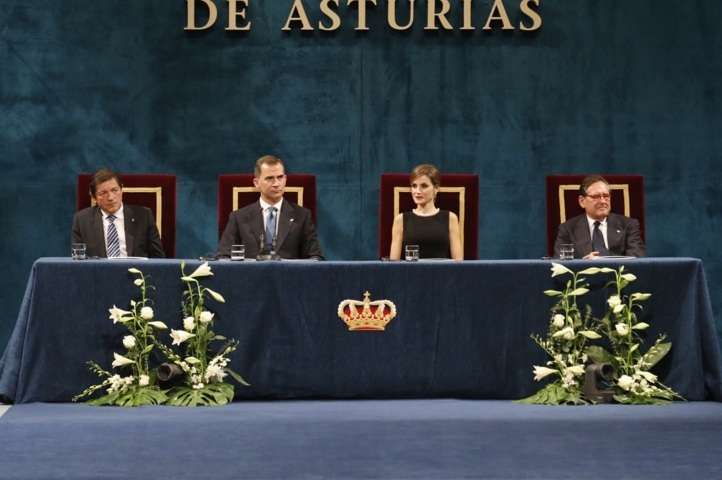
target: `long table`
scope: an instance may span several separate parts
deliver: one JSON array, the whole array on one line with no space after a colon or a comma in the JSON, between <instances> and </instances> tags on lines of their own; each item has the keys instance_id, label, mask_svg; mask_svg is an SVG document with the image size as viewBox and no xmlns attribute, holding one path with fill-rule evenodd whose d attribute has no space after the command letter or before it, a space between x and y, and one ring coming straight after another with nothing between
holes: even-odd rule
<instances>
[{"instance_id":1,"label":"long table","mask_svg":"<svg viewBox=\"0 0 722 480\"><path fill-rule=\"evenodd\" d=\"M323 398L418 398L441 397L515 399L532 394L540 385L532 380L532 367L547 360L528 335L545 333L553 300L543 295L543 290L560 287L561 280L550 276L551 263L540 259L454 262L323 262L301 261L259 262L211 261L214 274L203 284L225 295L226 304L208 303L217 316L216 331L241 342L230 365L251 383L251 387L236 389L236 399ZM180 260L97 260L77 261L61 258L41 258L34 263L15 327L0 363L0 395L16 403L44 401L64 402L98 380L85 366L92 359L109 369L113 352L124 353L121 341L126 329L108 319L108 309L114 305L127 309L129 300L139 295L128 267L140 268L156 288L154 295L156 318L177 329L181 324ZM690 400L722 400L720 352L702 262L691 258L649 258L630 260L608 260L597 263L613 267L623 264L639 278L628 290L653 293L640 316L653 326L646 332L649 345L659 333L667 333L674 346L657 371L664 382ZM340 302L346 299L362 300L367 290L372 301L386 299L395 303L397 314L383 332L350 331L336 313ZM594 291L588 297L599 316L604 312L604 278L590 277ZM564 263L576 271L594 264L583 261ZM188 260L186 274L200 263Z\"/></svg>"}]
</instances>

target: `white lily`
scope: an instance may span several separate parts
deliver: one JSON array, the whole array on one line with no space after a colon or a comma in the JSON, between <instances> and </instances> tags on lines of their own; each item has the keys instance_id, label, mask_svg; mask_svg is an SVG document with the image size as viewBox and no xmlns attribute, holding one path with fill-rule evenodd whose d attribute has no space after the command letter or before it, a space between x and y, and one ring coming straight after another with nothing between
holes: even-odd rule
<instances>
[{"instance_id":1,"label":"white lily","mask_svg":"<svg viewBox=\"0 0 722 480\"><path fill-rule=\"evenodd\" d=\"M133 283L137 286L142 286L144 282L143 281L141 278L137 278L139 279L135 279Z\"/></svg>"},{"instance_id":2,"label":"white lily","mask_svg":"<svg viewBox=\"0 0 722 480\"><path fill-rule=\"evenodd\" d=\"M643 330L649 328L650 325L648 323L644 322L640 322L632 326L632 329L637 330Z\"/></svg>"},{"instance_id":3,"label":"white lily","mask_svg":"<svg viewBox=\"0 0 722 480\"><path fill-rule=\"evenodd\" d=\"M171 345L179 345L184 342L193 337L195 337L195 334L192 334L183 330L177 330L171 329L170 335L173 340Z\"/></svg>"},{"instance_id":4,"label":"white lily","mask_svg":"<svg viewBox=\"0 0 722 480\"><path fill-rule=\"evenodd\" d=\"M108 310L110 314L108 319L112 319L114 324L119 322L122 323L131 319L133 317L128 317L125 315L131 315L131 312L120 309L113 305L113 307Z\"/></svg>"},{"instance_id":5,"label":"white lily","mask_svg":"<svg viewBox=\"0 0 722 480\"><path fill-rule=\"evenodd\" d=\"M160 321L150 321L152 322L148 322L148 325L158 329L166 329L168 328L166 324L164 322Z\"/></svg>"},{"instance_id":6,"label":"white lily","mask_svg":"<svg viewBox=\"0 0 722 480\"><path fill-rule=\"evenodd\" d=\"M140 375L139 378L139 386L146 386L149 384L149 380L150 380L148 375Z\"/></svg>"},{"instance_id":7,"label":"white lily","mask_svg":"<svg viewBox=\"0 0 722 480\"><path fill-rule=\"evenodd\" d=\"M581 287L572 291L569 295L572 296L580 296L585 294L589 292L589 289Z\"/></svg>"},{"instance_id":8,"label":"white lily","mask_svg":"<svg viewBox=\"0 0 722 480\"><path fill-rule=\"evenodd\" d=\"M558 263L552 262L552 267L551 269L552 273L552 277L554 277L568 273L572 274L573 272L569 269L562 265Z\"/></svg>"},{"instance_id":9,"label":"white lily","mask_svg":"<svg viewBox=\"0 0 722 480\"><path fill-rule=\"evenodd\" d=\"M200 360L195 357L189 356L184 359L185 362L191 365L195 365L200 363Z\"/></svg>"},{"instance_id":10,"label":"white lily","mask_svg":"<svg viewBox=\"0 0 722 480\"><path fill-rule=\"evenodd\" d=\"M130 335L127 335L123 337L122 342L124 347L129 350L136 346L136 340L134 336Z\"/></svg>"},{"instance_id":11,"label":"white lily","mask_svg":"<svg viewBox=\"0 0 722 480\"><path fill-rule=\"evenodd\" d=\"M644 378L649 382L656 382L657 380L657 376L651 372L639 370L637 373L638 374Z\"/></svg>"},{"instance_id":12,"label":"white lily","mask_svg":"<svg viewBox=\"0 0 722 480\"><path fill-rule=\"evenodd\" d=\"M539 381L547 376L558 372L556 369L552 369L547 367L534 365L533 367L534 379L535 381Z\"/></svg>"},{"instance_id":13,"label":"white lily","mask_svg":"<svg viewBox=\"0 0 722 480\"><path fill-rule=\"evenodd\" d=\"M574 376L578 376L583 375L585 371L583 365L574 365L576 366L569 367L565 370L568 372L571 372Z\"/></svg>"},{"instance_id":14,"label":"white lily","mask_svg":"<svg viewBox=\"0 0 722 480\"><path fill-rule=\"evenodd\" d=\"M552 335L553 338L557 338L561 337L565 339L566 340L573 340L575 336L575 333L571 325L560 330Z\"/></svg>"},{"instance_id":15,"label":"white lily","mask_svg":"<svg viewBox=\"0 0 722 480\"><path fill-rule=\"evenodd\" d=\"M616 323L615 328L616 332L621 336L625 336L629 334L629 328L627 324L625 323Z\"/></svg>"},{"instance_id":16,"label":"white lily","mask_svg":"<svg viewBox=\"0 0 722 480\"><path fill-rule=\"evenodd\" d=\"M629 273L621 275L621 277L629 282L634 281L638 278L633 274L631 273Z\"/></svg>"},{"instance_id":17,"label":"white lily","mask_svg":"<svg viewBox=\"0 0 722 480\"><path fill-rule=\"evenodd\" d=\"M208 288L205 288L206 292L210 294L212 298L220 303L225 303L225 300L223 296L219 293L212 290Z\"/></svg>"},{"instance_id":18,"label":"white lily","mask_svg":"<svg viewBox=\"0 0 722 480\"><path fill-rule=\"evenodd\" d=\"M114 360L112 363L112 367L117 367L132 364L136 362L128 358L118 354L114 352L113 354L114 356Z\"/></svg>"},{"instance_id":19,"label":"white lily","mask_svg":"<svg viewBox=\"0 0 722 480\"><path fill-rule=\"evenodd\" d=\"M609 306L609 307L613 308L621 304L621 298L617 295L613 295L608 298L607 302Z\"/></svg>"},{"instance_id":20,"label":"white lily","mask_svg":"<svg viewBox=\"0 0 722 480\"><path fill-rule=\"evenodd\" d=\"M627 391L631 390L631 389L634 384L634 379L631 377L627 375L623 375L619 377L618 381L618 385L623 389Z\"/></svg>"},{"instance_id":21,"label":"white lily","mask_svg":"<svg viewBox=\"0 0 722 480\"><path fill-rule=\"evenodd\" d=\"M565 321L565 316L561 314L557 314L555 315L554 315L552 323L555 327L560 328L564 327Z\"/></svg>"},{"instance_id":22,"label":"white lily","mask_svg":"<svg viewBox=\"0 0 722 480\"><path fill-rule=\"evenodd\" d=\"M190 316L183 319L183 325L185 330L189 332L193 331L195 327L195 319Z\"/></svg>"},{"instance_id":23,"label":"white lily","mask_svg":"<svg viewBox=\"0 0 722 480\"><path fill-rule=\"evenodd\" d=\"M197 269L187 277L194 279L200 277L212 276L213 274L210 267L207 262L202 263Z\"/></svg>"},{"instance_id":24,"label":"white lily","mask_svg":"<svg viewBox=\"0 0 722 480\"><path fill-rule=\"evenodd\" d=\"M580 334L589 339L598 339L603 338L599 334L593 331L589 330L579 331Z\"/></svg>"},{"instance_id":25,"label":"white lily","mask_svg":"<svg viewBox=\"0 0 722 480\"><path fill-rule=\"evenodd\" d=\"M620 313L623 309L624 311L625 305L623 304L619 304L613 308L613 311L616 315L616 313Z\"/></svg>"},{"instance_id":26,"label":"white lily","mask_svg":"<svg viewBox=\"0 0 722 480\"><path fill-rule=\"evenodd\" d=\"M211 312L205 310L200 313L199 318L200 322L204 324L207 324L211 322L214 316L215 315Z\"/></svg>"},{"instance_id":27,"label":"white lily","mask_svg":"<svg viewBox=\"0 0 722 480\"><path fill-rule=\"evenodd\" d=\"M141 309L140 316L145 320L149 320L153 319L154 313L152 308L148 306L146 306Z\"/></svg>"},{"instance_id":28,"label":"white lily","mask_svg":"<svg viewBox=\"0 0 722 480\"><path fill-rule=\"evenodd\" d=\"M136 268L133 267L128 269L128 272L136 274L141 274L142 272Z\"/></svg>"},{"instance_id":29,"label":"white lily","mask_svg":"<svg viewBox=\"0 0 722 480\"><path fill-rule=\"evenodd\" d=\"M650 293L633 293L630 298L634 301L643 301L648 299L652 296L651 295Z\"/></svg>"}]
</instances>

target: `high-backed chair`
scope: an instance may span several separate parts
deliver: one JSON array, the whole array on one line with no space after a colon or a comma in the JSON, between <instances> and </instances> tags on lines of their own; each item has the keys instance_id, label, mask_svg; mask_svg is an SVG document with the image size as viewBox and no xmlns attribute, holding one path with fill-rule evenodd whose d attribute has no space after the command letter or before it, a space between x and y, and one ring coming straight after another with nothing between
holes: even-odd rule
<instances>
[{"instance_id":1,"label":"high-backed chair","mask_svg":"<svg viewBox=\"0 0 722 480\"><path fill-rule=\"evenodd\" d=\"M223 174L218 177L218 234L220 238L226 226L229 216L233 211L257 201L259 197L258 191L253 184L253 174ZM315 225L317 225L316 210L316 176L312 174L288 174L284 196L287 199L310 210Z\"/></svg>"},{"instance_id":2,"label":"high-backed chair","mask_svg":"<svg viewBox=\"0 0 722 480\"><path fill-rule=\"evenodd\" d=\"M175 257L176 190L176 176L167 174L127 174L119 173L123 186L123 202L128 204L144 206L150 208L153 213L166 256L170 258ZM89 185L94 175L89 173L82 173L78 176L76 197L77 211L96 204L89 193Z\"/></svg>"},{"instance_id":3,"label":"high-backed chair","mask_svg":"<svg viewBox=\"0 0 722 480\"><path fill-rule=\"evenodd\" d=\"M450 174L441 174L441 186L435 202L437 207L454 212L459 218L462 249L466 260L478 259L478 225L479 181L478 174ZM415 205L412 198L408 173L385 173L381 177L379 211L379 240L378 247L379 257L389 256L394 218L400 213L414 209Z\"/></svg>"},{"instance_id":4,"label":"high-backed chair","mask_svg":"<svg viewBox=\"0 0 722 480\"><path fill-rule=\"evenodd\" d=\"M573 175L551 175L546 177L546 202L547 210L546 214L547 228L547 255L552 256L555 241L559 225L573 217L584 212L578 201L580 183L588 174L577 174ZM611 208L612 212L637 219L640 224L640 232L643 242L645 238L644 189L643 175L625 175L611 174L609 175L602 175L609 183L611 198Z\"/></svg>"}]
</instances>

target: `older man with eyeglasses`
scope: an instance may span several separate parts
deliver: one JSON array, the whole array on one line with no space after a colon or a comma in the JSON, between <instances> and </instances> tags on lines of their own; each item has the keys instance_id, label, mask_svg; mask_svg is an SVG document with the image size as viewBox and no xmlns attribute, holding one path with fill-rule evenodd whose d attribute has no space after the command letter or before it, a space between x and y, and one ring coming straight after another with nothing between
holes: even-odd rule
<instances>
[{"instance_id":1,"label":"older man with eyeglasses","mask_svg":"<svg viewBox=\"0 0 722 480\"><path fill-rule=\"evenodd\" d=\"M562 245L574 245L574 258L593 259L602 256L627 256L640 257L645 255L645 247L640 234L640 229L638 220L611 212L611 199L609 185L605 179L597 174L584 178L580 186L578 200L585 213L577 216L560 225L554 247L554 255L558 257Z\"/></svg>"},{"instance_id":2,"label":"older man with eyeglasses","mask_svg":"<svg viewBox=\"0 0 722 480\"><path fill-rule=\"evenodd\" d=\"M86 243L86 254L91 257L142 257L163 258L165 255L157 228L151 210L145 207L124 204L122 200L123 194L122 183L117 173L107 169L102 169L95 173L89 187L91 196L97 205L78 211L73 218L72 233L72 243Z\"/></svg>"}]
</instances>

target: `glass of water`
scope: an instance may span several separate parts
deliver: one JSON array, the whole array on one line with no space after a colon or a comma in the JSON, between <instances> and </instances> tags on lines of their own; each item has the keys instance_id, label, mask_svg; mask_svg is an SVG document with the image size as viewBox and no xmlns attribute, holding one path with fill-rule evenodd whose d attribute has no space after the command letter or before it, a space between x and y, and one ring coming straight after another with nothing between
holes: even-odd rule
<instances>
[{"instance_id":1,"label":"glass of water","mask_svg":"<svg viewBox=\"0 0 722 480\"><path fill-rule=\"evenodd\" d=\"M419 259L419 246L417 245L406 245L405 248L405 260L408 261L418 261Z\"/></svg>"},{"instance_id":2,"label":"glass of water","mask_svg":"<svg viewBox=\"0 0 722 480\"><path fill-rule=\"evenodd\" d=\"M559 250L559 260L574 260L574 244L561 244Z\"/></svg>"},{"instance_id":3,"label":"glass of water","mask_svg":"<svg viewBox=\"0 0 722 480\"><path fill-rule=\"evenodd\" d=\"M232 261L241 261L245 259L245 246L241 244L236 244L238 245L232 245L231 250L231 255L230 257Z\"/></svg>"},{"instance_id":4,"label":"glass of water","mask_svg":"<svg viewBox=\"0 0 722 480\"><path fill-rule=\"evenodd\" d=\"M74 260L86 260L86 243L72 243L71 248L71 258Z\"/></svg>"}]
</instances>

